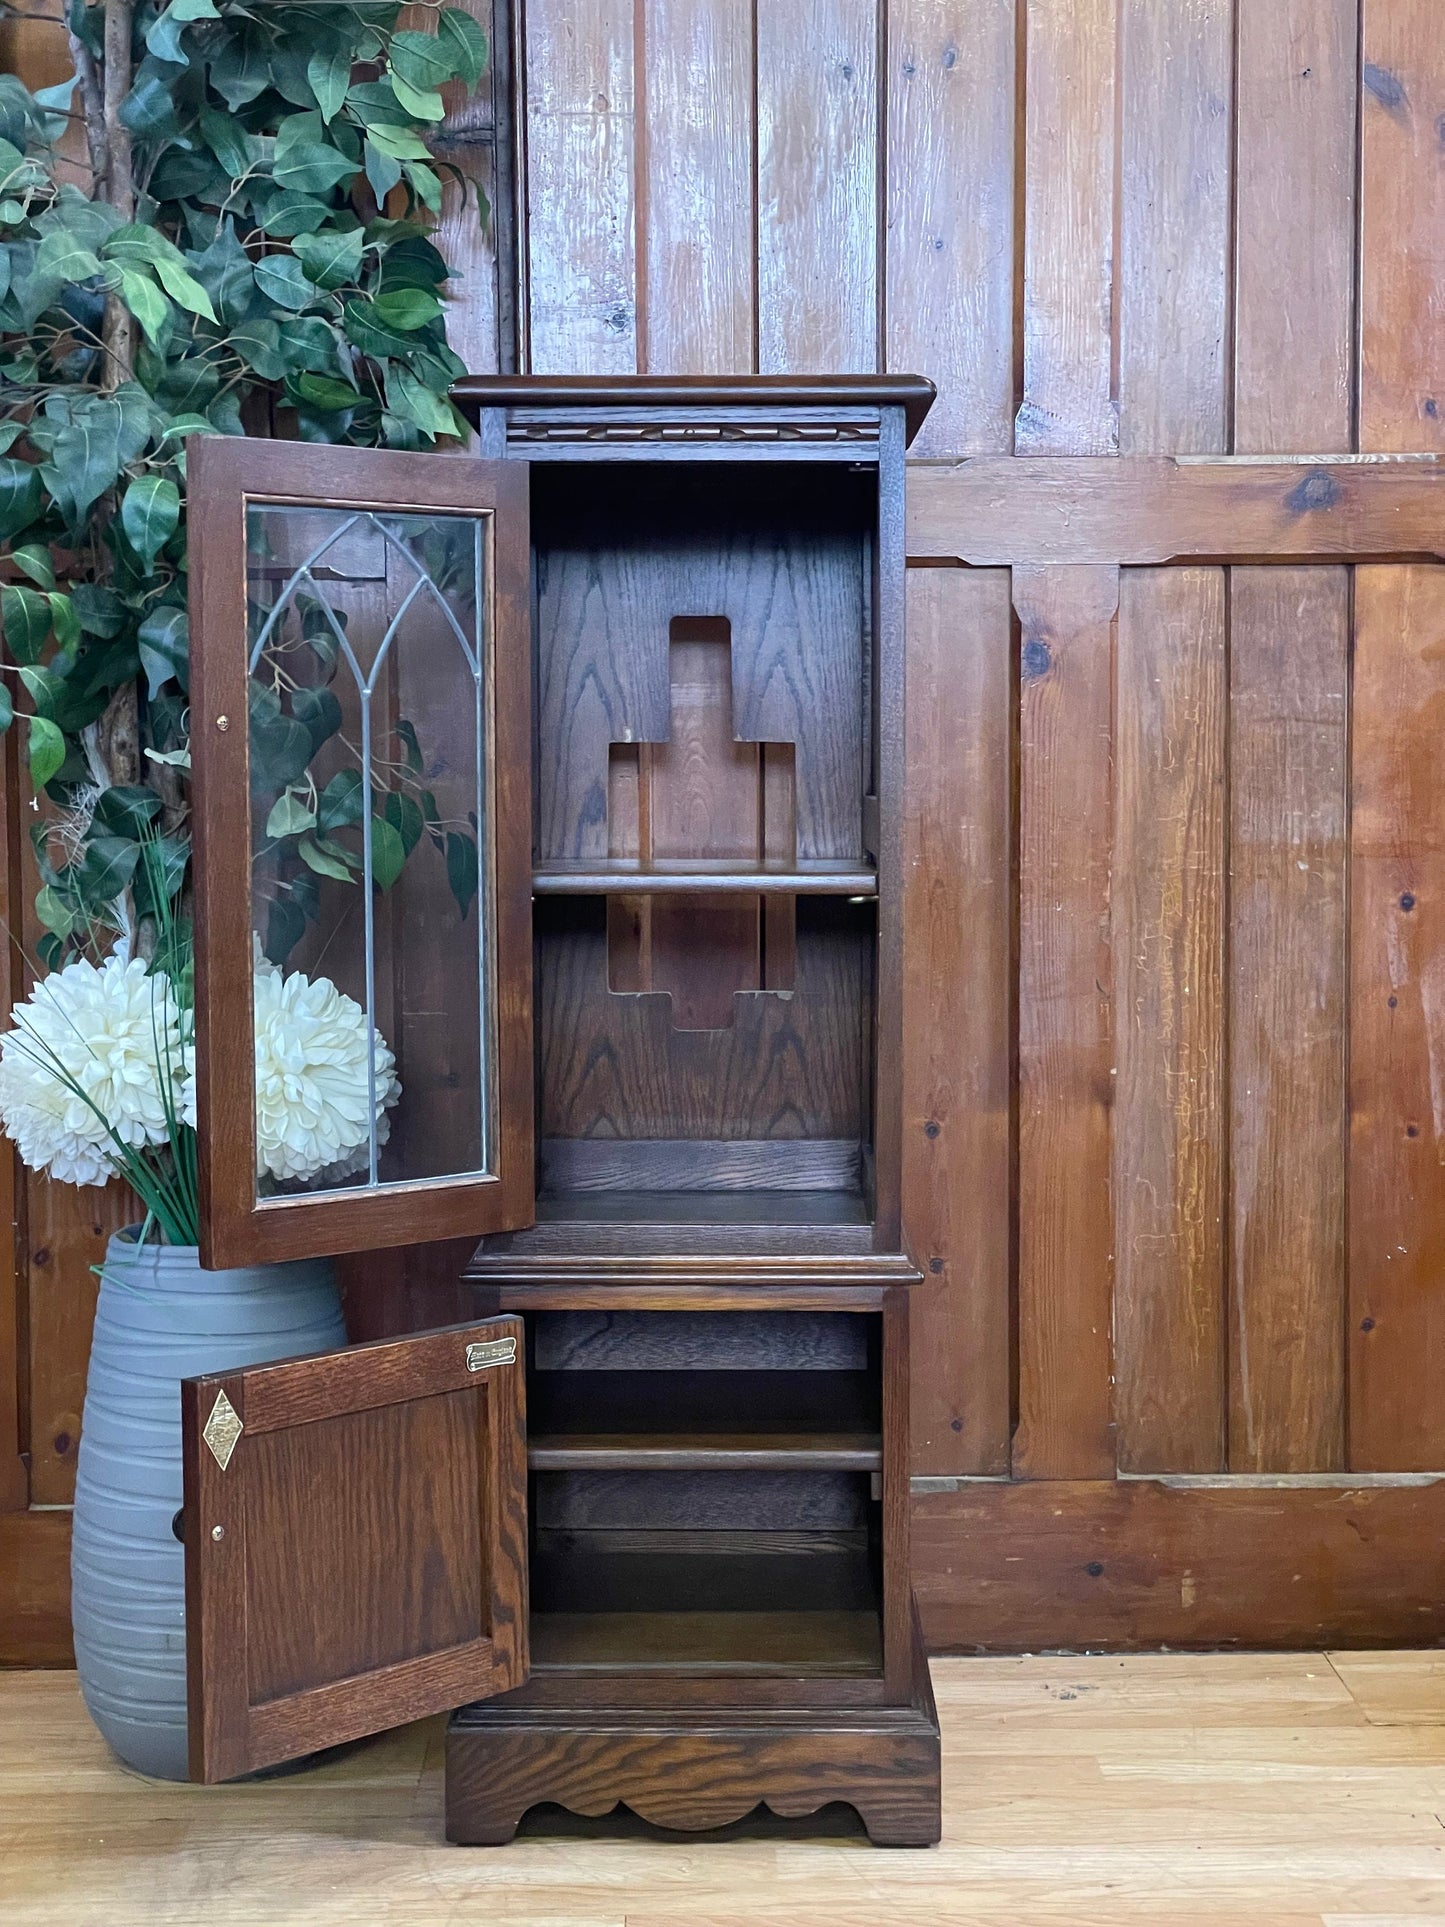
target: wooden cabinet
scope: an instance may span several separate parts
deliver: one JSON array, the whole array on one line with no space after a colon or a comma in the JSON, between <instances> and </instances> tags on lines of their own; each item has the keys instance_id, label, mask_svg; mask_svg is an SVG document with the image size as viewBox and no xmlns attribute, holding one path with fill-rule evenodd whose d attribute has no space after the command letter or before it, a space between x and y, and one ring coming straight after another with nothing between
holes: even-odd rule
<instances>
[{"instance_id":1,"label":"wooden cabinet","mask_svg":"<svg viewBox=\"0 0 1445 1927\"><path fill-rule=\"evenodd\" d=\"M448 1832L461 1841L498 1842L541 1800L595 1815L622 1802L663 1825L711 1827L764 1803L785 1814L851 1801L877 1841L924 1844L938 1836L938 1737L908 1578L908 1292L917 1277L899 1235L903 451L932 394L918 379L471 379L456 393L478 426L481 460L229 443L196 464L206 524L195 599L202 1114L212 1257L221 1262L473 1234L477 1325L196 1383L186 1394L193 1762L210 1779L448 1706ZM362 1158L310 1188L258 1181L249 1026L255 979L286 958L323 958L384 1032L400 1095ZM364 788L353 883L305 877L272 834L346 781L327 765L302 785L275 747L324 700L335 689ZM469 823L478 887L447 904L387 874L393 757L407 758L439 856Z\"/></svg>"}]
</instances>

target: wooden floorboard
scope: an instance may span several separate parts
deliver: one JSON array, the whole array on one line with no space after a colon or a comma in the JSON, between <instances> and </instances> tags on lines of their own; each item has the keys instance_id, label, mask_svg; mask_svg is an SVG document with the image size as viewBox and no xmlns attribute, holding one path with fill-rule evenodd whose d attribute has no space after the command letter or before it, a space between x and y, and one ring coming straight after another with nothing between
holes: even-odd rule
<instances>
[{"instance_id":1,"label":"wooden floorboard","mask_svg":"<svg viewBox=\"0 0 1445 1927\"><path fill-rule=\"evenodd\" d=\"M535 1813L509 1849L453 1849L442 1842L441 1723L413 1725L304 1775L218 1790L158 1785L120 1770L88 1724L71 1673L0 1675L0 1916L8 1927L316 1927L438 1927L476 1919L539 1927L1108 1927L1388 1927L1445 1927L1445 1665L1437 1653L938 1659L932 1664L944 1731L944 1843L934 1851L876 1851L842 1814L794 1824L761 1819L719 1835L667 1838L624 1816L590 1823Z\"/></svg>"}]
</instances>

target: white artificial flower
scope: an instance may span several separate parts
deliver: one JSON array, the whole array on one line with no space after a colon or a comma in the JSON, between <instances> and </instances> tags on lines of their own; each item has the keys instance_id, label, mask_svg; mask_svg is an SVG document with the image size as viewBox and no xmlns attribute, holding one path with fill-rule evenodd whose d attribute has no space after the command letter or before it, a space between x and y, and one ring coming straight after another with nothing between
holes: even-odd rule
<instances>
[{"instance_id":1,"label":"white artificial flower","mask_svg":"<svg viewBox=\"0 0 1445 1927\"><path fill-rule=\"evenodd\" d=\"M169 1077L177 1104L185 1065L179 1013L169 978L128 957L122 944L98 966L84 960L73 962L38 982L30 997L13 1009L14 1027L0 1041L0 1119L28 1167L78 1185L100 1185L115 1175L113 1132L130 1147L159 1146L169 1139L162 1079Z\"/></svg>"},{"instance_id":2,"label":"white artificial flower","mask_svg":"<svg viewBox=\"0 0 1445 1927\"><path fill-rule=\"evenodd\" d=\"M254 973L257 1146L258 1175L300 1183L324 1174L332 1183L365 1168L368 1133L368 1032L375 1055L376 1116L379 1141L384 1142L390 1126L385 1116L402 1095L393 1054L380 1032L369 1026L363 1008L326 978L309 978L299 971L286 975L258 956Z\"/></svg>"}]
</instances>

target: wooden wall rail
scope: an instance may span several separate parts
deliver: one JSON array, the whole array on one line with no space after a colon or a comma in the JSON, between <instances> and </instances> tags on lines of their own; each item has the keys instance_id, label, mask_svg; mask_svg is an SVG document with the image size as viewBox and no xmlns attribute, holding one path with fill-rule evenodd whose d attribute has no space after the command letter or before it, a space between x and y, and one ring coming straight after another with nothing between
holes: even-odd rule
<instances>
[{"instance_id":1,"label":"wooden wall rail","mask_svg":"<svg viewBox=\"0 0 1445 1927\"><path fill-rule=\"evenodd\" d=\"M1435 1637L1442 1490L1412 1477L1445 1468L1445 763L1445 518L1435 462L1352 463L1341 456L1445 457L1444 41L1434 0L528 0L515 18L520 363L540 373L922 372L940 386L910 473L909 585L905 1207L911 1250L930 1280L914 1309L916 1472L966 1483L919 1499L918 1559L931 1636L967 1646ZM0 1393L0 1504L64 1502L70 1486L95 1257L111 1207L21 1184L14 1293L18 1396ZM491 235L449 207L445 242L459 271L455 336L481 370L504 353ZM356 1297L367 1330L462 1314L445 1254L387 1266ZM1181 1476L1334 1480L1275 1499L1267 1487L1161 1483ZM27 892L12 779L10 889ZM491 154L459 127L456 144L490 180Z\"/></svg>"}]
</instances>

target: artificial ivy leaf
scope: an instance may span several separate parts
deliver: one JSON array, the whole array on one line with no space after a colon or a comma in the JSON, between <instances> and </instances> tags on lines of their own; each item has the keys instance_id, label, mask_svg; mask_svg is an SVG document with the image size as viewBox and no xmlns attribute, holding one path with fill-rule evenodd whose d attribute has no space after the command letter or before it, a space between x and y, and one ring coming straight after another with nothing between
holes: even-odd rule
<instances>
[{"instance_id":1,"label":"artificial ivy leaf","mask_svg":"<svg viewBox=\"0 0 1445 1927\"><path fill-rule=\"evenodd\" d=\"M477 845L473 838L461 832L449 831L446 836L446 864L449 887L459 907L461 916L464 920L477 893L479 873Z\"/></svg>"},{"instance_id":2,"label":"artificial ivy leaf","mask_svg":"<svg viewBox=\"0 0 1445 1927\"><path fill-rule=\"evenodd\" d=\"M288 897L276 897L269 905L266 937L264 953L268 960L279 968L283 965L292 950L305 934L306 920L304 911Z\"/></svg>"},{"instance_id":3,"label":"artificial ivy leaf","mask_svg":"<svg viewBox=\"0 0 1445 1927\"><path fill-rule=\"evenodd\" d=\"M323 124L319 113L302 113L287 117L281 124L276 135L272 172L276 184L287 191L311 195L327 194L356 173L356 164L322 138Z\"/></svg>"},{"instance_id":4,"label":"artificial ivy leaf","mask_svg":"<svg viewBox=\"0 0 1445 1927\"><path fill-rule=\"evenodd\" d=\"M335 377L311 373L305 373L288 379L287 389L294 399L310 408L326 413L332 413L356 407L361 398L354 388Z\"/></svg>"},{"instance_id":5,"label":"artificial ivy leaf","mask_svg":"<svg viewBox=\"0 0 1445 1927\"><path fill-rule=\"evenodd\" d=\"M379 205L383 203L387 195L401 180L401 163L377 142L374 129L367 137L365 145L365 174Z\"/></svg>"},{"instance_id":6,"label":"artificial ivy leaf","mask_svg":"<svg viewBox=\"0 0 1445 1927\"><path fill-rule=\"evenodd\" d=\"M375 887L383 891L389 890L403 869L407 853L400 834L396 827L384 817L373 814L371 821L371 844L372 876Z\"/></svg>"},{"instance_id":7,"label":"artificial ivy leaf","mask_svg":"<svg viewBox=\"0 0 1445 1927\"><path fill-rule=\"evenodd\" d=\"M96 804L93 819L102 829L117 837L140 840L161 809L161 800L154 791L139 785L114 786L103 792Z\"/></svg>"},{"instance_id":8,"label":"artificial ivy leaf","mask_svg":"<svg viewBox=\"0 0 1445 1927\"><path fill-rule=\"evenodd\" d=\"M121 298L139 323L146 337L154 347L159 349L172 311L167 298L147 274L133 267L119 266Z\"/></svg>"},{"instance_id":9,"label":"artificial ivy leaf","mask_svg":"<svg viewBox=\"0 0 1445 1927\"><path fill-rule=\"evenodd\" d=\"M413 798L401 792L391 791L386 794L382 812L389 824L399 832L405 853L409 856L420 840L424 827L423 810Z\"/></svg>"},{"instance_id":10,"label":"artificial ivy leaf","mask_svg":"<svg viewBox=\"0 0 1445 1927\"><path fill-rule=\"evenodd\" d=\"M79 914L54 885L47 885L36 894L35 907L37 915L46 928L60 938L68 936L79 920Z\"/></svg>"},{"instance_id":11,"label":"artificial ivy leaf","mask_svg":"<svg viewBox=\"0 0 1445 1927\"><path fill-rule=\"evenodd\" d=\"M331 207L319 200L291 195L280 195L266 213L261 225L264 232L274 238L293 240L301 234L315 232L330 220L334 211Z\"/></svg>"},{"instance_id":12,"label":"artificial ivy leaf","mask_svg":"<svg viewBox=\"0 0 1445 1927\"><path fill-rule=\"evenodd\" d=\"M449 403L440 399L402 366L394 365L388 370L387 381L388 400L397 414L413 423L428 436L453 435L458 432L456 420Z\"/></svg>"},{"instance_id":13,"label":"artificial ivy leaf","mask_svg":"<svg viewBox=\"0 0 1445 1927\"><path fill-rule=\"evenodd\" d=\"M250 134L235 116L207 106L201 109L199 119L200 130L212 152L234 181L242 177L259 161L261 153L260 142Z\"/></svg>"},{"instance_id":14,"label":"artificial ivy leaf","mask_svg":"<svg viewBox=\"0 0 1445 1927\"><path fill-rule=\"evenodd\" d=\"M119 118L132 134L148 142L159 142L180 137L183 131L176 113L175 84L178 77L176 64L147 57L137 69L132 88L123 100Z\"/></svg>"},{"instance_id":15,"label":"artificial ivy leaf","mask_svg":"<svg viewBox=\"0 0 1445 1927\"><path fill-rule=\"evenodd\" d=\"M412 85L393 69L390 75L391 85L402 108L416 119L424 121L441 121L445 111L441 94L435 90L418 88Z\"/></svg>"},{"instance_id":16,"label":"artificial ivy leaf","mask_svg":"<svg viewBox=\"0 0 1445 1927\"><path fill-rule=\"evenodd\" d=\"M140 663L147 677L148 694L153 695L169 680L175 679L184 691L188 686L189 659L188 648L188 618L185 610L170 605L152 609L140 623L137 634Z\"/></svg>"},{"instance_id":17,"label":"artificial ivy leaf","mask_svg":"<svg viewBox=\"0 0 1445 1927\"><path fill-rule=\"evenodd\" d=\"M32 664L20 668L19 675L21 683L32 698L37 714L57 722L57 698L64 695L64 685L45 668Z\"/></svg>"},{"instance_id":18,"label":"artificial ivy leaf","mask_svg":"<svg viewBox=\"0 0 1445 1927\"><path fill-rule=\"evenodd\" d=\"M131 481L121 501L120 522L127 540L142 560L148 572L153 570L157 558L178 525L180 509L180 495L176 484L167 477L156 475L143 475Z\"/></svg>"},{"instance_id":19,"label":"artificial ivy leaf","mask_svg":"<svg viewBox=\"0 0 1445 1927\"><path fill-rule=\"evenodd\" d=\"M352 66L350 48L343 44L328 50L320 48L310 56L307 65L307 78L324 122L331 122L344 104L350 82Z\"/></svg>"},{"instance_id":20,"label":"artificial ivy leaf","mask_svg":"<svg viewBox=\"0 0 1445 1927\"><path fill-rule=\"evenodd\" d=\"M424 762L415 726L408 719L399 719L394 728L394 734L403 746L403 754L409 773L420 776L424 769Z\"/></svg>"},{"instance_id":21,"label":"artificial ivy leaf","mask_svg":"<svg viewBox=\"0 0 1445 1927\"><path fill-rule=\"evenodd\" d=\"M34 465L15 458L0 458L0 540L6 540L24 528L41 513L43 493L40 473Z\"/></svg>"},{"instance_id":22,"label":"artificial ivy leaf","mask_svg":"<svg viewBox=\"0 0 1445 1927\"><path fill-rule=\"evenodd\" d=\"M52 628L58 644L63 651L72 650L80 643L82 632L80 619L71 595L52 590L46 594L51 614Z\"/></svg>"},{"instance_id":23,"label":"artificial ivy leaf","mask_svg":"<svg viewBox=\"0 0 1445 1927\"><path fill-rule=\"evenodd\" d=\"M440 214L442 194L440 178L432 167L409 162L402 165L405 178L416 196L433 214Z\"/></svg>"},{"instance_id":24,"label":"artificial ivy leaf","mask_svg":"<svg viewBox=\"0 0 1445 1927\"><path fill-rule=\"evenodd\" d=\"M242 322L254 300L256 287L251 258L241 244L232 223L226 220L219 224L216 233L206 248L189 257L193 272L211 299L214 308L223 323L229 325Z\"/></svg>"},{"instance_id":25,"label":"artificial ivy leaf","mask_svg":"<svg viewBox=\"0 0 1445 1927\"><path fill-rule=\"evenodd\" d=\"M368 127L368 142L396 161L403 161L409 159L423 161L430 159L430 150L413 128L379 122Z\"/></svg>"},{"instance_id":26,"label":"artificial ivy leaf","mask_svg":"<svg viewBox=\"0 0 1445 1927\"><path fill-rule=\"evenodd\" d=\"M470 89L474 88L486 68L488 57L487 39L477 20L461 8L443 7L438 17L438 39L452 49L453 69Z\"/></svg>"},{"instance_id":27,"label":"artificial ivy leaf","mask_svg":"<svg viewBox=\"0 0 1445 1927\"><path fill-rule=\"evenodd\" d=\"M215 322L217 317L206 290L191 272L181 251L158 230L138 224L129 224L116 230L105 243L102 252L103 258L124 267L149 267L175 302L185 310Z\"/></svg>"},{"instance_id":28,"label":"artificial ivy leaf","mask_svg":"<svg viewBox=\"0 0 1445 1927\"><path fill-rule=\"evenodd\" d=\"M7 687L0 683L0 734L8 729L13 719L13 701Z\"/></svg>"},{"instance_id":29,"label":"artificial ivy leaf","mask_svg":"<svg viewBox=\"0 0 1445 1927\"><path fill-rule=\"evenodd\" d=\"M288 788L277 800L268 815L265 830L266 836L278 839L288 835L299 835L314 828L317 820L315 812L300 793Z\"/></svg>"},{"instance_id":30,"label":"artificial ivy leaf","mask_svg":"<svg viewBox=\"0 0 1445 1927\"><path fill-rule=\"evenodd\" d=\"M130 884L140 858L140 845L132 839L108 835L92 835L87 842L83 859L74 874L74 883L83 902L92 909L100 909L114 902Z\"/></svg>"},{"instance_id":31,"label":"artificial ivy leaf","mask_svg":"<svg viewBox=\"0 0 1445 1927\"><path fill-rule=\"evenodd\" d=\"M306 729L310 738L312 755L319 751L323 744L341 728L343 718L340 702L330 689L302 687L293 692L292 707L296 718Z\"/></svg>"},{"instance_id":32,"label":"artificial ivy leaf","mask_svg":"<svg viewBox=\"0 0 1445 1927\"><path fill-rule=\"evenodd\" d=\"M234 113L262 94L269 83L269 67L263 42L258 32L254 39L244 26L216 55L210 64L209 81Z\"/></svg>"},{"instance_id":33,"label":"artificial ivy leaf","mask_svg":"<svg viewBox=\"0 0 1445 1927\"><path fill-rule=\"evenodd\" d=\"M436 291L453 273L434 244L414 234L393 242L384 254L383 289L414 287Z\"/></svg>"},{"instance_id":34,"label":"artificial ivy leaf","mask_svg":"<svg viewBox=\"0 0 1445 1927\"><path fill-rule=\"evenodd\" d=\"M359 772L353 769L346 769L339 772L328 782L319 799L318 824L322 832L329 832L361 821L364 808L364 787Z\"/></svg>"},{"instance_id":35,"label":"artificial ivy leaf","mask_svg":"<svg viewBox=\"0 0 1445 1927\"><path fill-rule=\"evenodd\" d=\"M102 585L91 583L78 583L72 588L71 599L77 611L83 632L104 640L114 637L120 629L124 616L123 606L114 591Z\"/></svg>"},{"instance_id":36,"label":"artificial ivy leaf","mask_svg":"<svg viewBox=\"0 0 1445 1927\"><path fill-rule=\"evenodd\" d=\"M357 280L366 239L360 227L346 232L330 229L317 233L299 236L294 243L295 253L310 280L323 289L332 290Z\"/></svg>"},{"instance_id":37,"label":"artificial ivy leaf","mask_svg":"<svg viewBox=\"0 0 1445 1927\"><path fill-rule=\"evenodd\" d=\"M295 312L304 308L315 299L316 289L306 276L299 260L292 254L264 256L254 267L256 283L262 294L276 306Z\"/></svg>"},{"instance_id":38,"label":"artificial ivy leaf","mask_svg":"<svg viewBox=\"0 0 1445 1927\"><path fill-rule=\"evenodd\" d=\"M322 373L337 372L340 367L337 336L333 326L319 317L301 317L280 322L279 327L279 351L288 367Z\"/></svg>"},{"instance_id":39,"label":"artificial ivy leaf","mask_svg":"<svg viewBox=\"0 0 1445 1927\"><path fill-rule=\"evenodd\" d=\"M184 837L151 835L140 845L140 859L133 885L137 914L158 916L178 895L184 882L190 854L188 841ZM168 956L165 948L159 948L155 962L168 968L173 978L179 978L182 992L189 1002L193 992L193 968L188 919L183 919L172 940L174 947Z\"/></svg>"},{"instance_id":40,"label":"artificial ivy leaf","mask_svg":"<svg viewBox=\"0 0 1445 1927\"><path fill-rule=\"evenodd\" d=\"M354 879L350 862L337 853L339 846L329 844L324 847L312 836L303 836L298 845L298 851L304 862L316 873L349 883Z\"/></svg>"},{"instance_id":41,"label":"artificial ivy leaf","mask_svg":"<svg viewBox=\"0 0 1445 1927\"><path fill-rule=\"evenodd\" d=\"M35 259L35 273L70 283L83 282L101 274L101 263L94 251L68 229L58 228L42 236Z\"/></svg>"},{"instance_id":42,"label":"artificial ivy leaf","mask_svg":"<svg viewBox=\"0 0 1445 1927\"><path fill-rule=\"evenodd\" d=\"M55 427L48 460L41 465L42 476L69 526L77 529L96 500L114 483L122 467L140 454L151 433L151 404L140 384L129 382L110 395L53 395L46 404L47 427ZM34 440L38 426L32 421L30 432Z\"/></svg>"},{"instance_id":43,"label":"artificial ivy leaf","mask_svg":"<svg viewBox=\"0 0 1445 1927\"><path fill-rule=\"evenodd\" d=\"M39 542L22 546L11 551L8 560L32 581L47 591L55 587L55 575L49 550Z\"/></svg>"},{"instance_id":44,"label":"artificial ivy leaf","mask_svg":"<svg viewBox=\"0 0 1445 1927\"><path fill-rule=\"evenodd\" d=\"M414 90L435 90L459 72L455 41L451 38L410 30L393 33L390 45L390 63L393 80L398 76Z\"/></svg>"},{"instance_id":45,"label":"artificial ivy leaf","mask_svg":"<svg viewBox=\"0 0 1445 1927\"><path fill-rule=\"evenodd\" d=\"M21 666L37 663L51 629L51 611L47 595L26 585L5 585L0 591L0 618L6 643L15 662Z\"/></svg>"},{"instance_id":46,"label":"artificial ivy leaf","mask_svg":"<svg viewBox=\"0 0 1445 1927\"><path fill-rule=\"evenodd\" d=\"M304 726L293 718L282 714L278 693L252 680L248 699L252 787L259 792L280 791L300 779L305 772L311 755L311 738Z\"/></svg>"},{"instance_id":47,"label":"artificial ivy leaf","mask_svg":"<svg viewBox=\"0 0 1445 1927\"><path fill-rule=\"evenodd\" d=\"M349 299L343 305L343 325L347 338L365 353L377 358L408 354L412 345L410 334L387 325L376 313L373 302L359 299Z\"/></svg>"},{"instance_id":48,"label":"artificial ivy leaf","mask_svg":"<svg viewBox=\"0 0 1445 1927\"><path fill-rule=\"evenodd\" d=\"M280 336L277 322L270 318L246 321L232 331L229 339L231 346L259 379L266 381L280 381L286 376L288 362L280 350Z\"/></svg>"},{"instance_id":49,"label":"artificial ivy leaf","mask_svg":"<svg viewBox=\"0 0 1445 1927\"><path fill-rule=\"evenodd\" d=\"M146 32L147 49L159 59L181 64L187 63L187 56L182 48L180 38L181 28L197 19L213 19L221 17L213 0L172 0Z\"/></svg>"},{"instance_id":50,"label":"artificial ivy leaf","mask_svg":"<svg viewBox=\"0 0 1445 1927\"><path fill-rule=\"evenodd\" d=\"M372 304L372 313L384 326L406 333L415 332L440 316L443 308L436 296L421 288L404 286L390 288L377 295Z\"/></svg>"},{"instance_id":51,"label":"artificial ivy leaf","mask_svg":"<svg viewBox=\"0 0 1445 1927\"><path fill-rule=\"evenodd\" d=\"M38 793L59 771L66 759L66 747L63 734L54 722L40 716L31 716L26 719L28 726L28 760L33 786Z\"/></svg>"}]
</instances>

